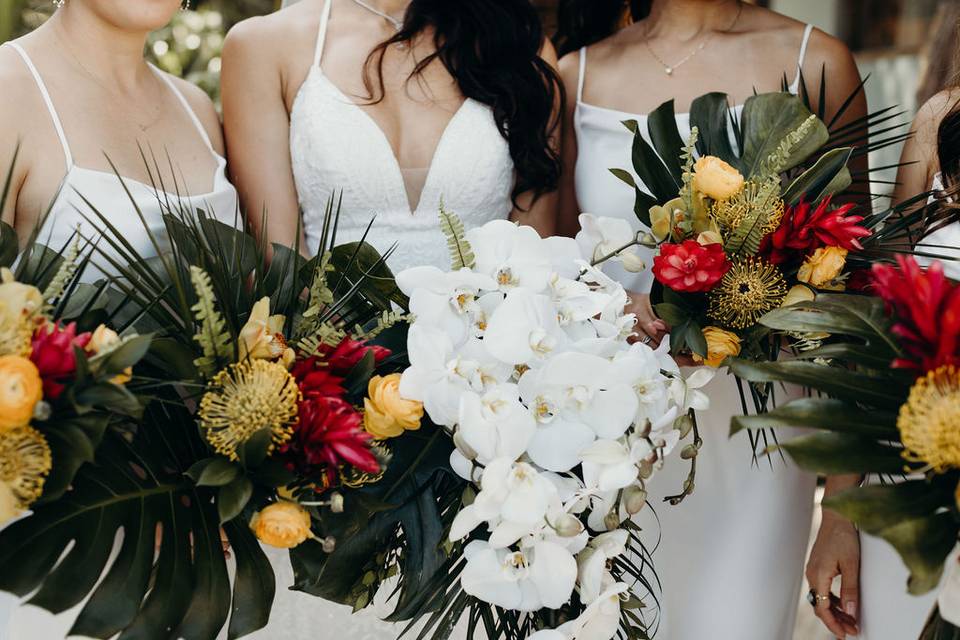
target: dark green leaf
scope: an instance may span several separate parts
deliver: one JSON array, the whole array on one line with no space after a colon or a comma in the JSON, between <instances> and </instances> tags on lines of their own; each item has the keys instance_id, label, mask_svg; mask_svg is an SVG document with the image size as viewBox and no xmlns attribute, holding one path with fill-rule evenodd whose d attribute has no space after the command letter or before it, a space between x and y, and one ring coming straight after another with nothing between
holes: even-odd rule
<instances>
[{"instance_id":1,"label":"dark green leaf","mask_svg":"<svg viewBox=\"0 0 960 640\"><path fill-rule=\"evenodd\" d=\"M616 177L625 183L632 188L636 188L636 183L631 173L628 171L621 169L612 168L608 170Z\"/></svg>"},{"instance_id":2,"label":"dark green leaf","mask_svg":"<svg viewBox=\"0 0 960 640\"><path fill-rule=\"evenodd\" d=\"M905 465L899 448L880 443L873 439L845 433L826 432L799 437L781 445L790 455L798 465L807 470L825 475L878 473L879 474L897 474L903 472Z\"/></svg>"},{"instance_id":3,"label":"dark green leaf","mask_svg":"<svg viewBox=\"0 0 960 640\"><path fill-rule=\"evenodd\" d=\"M745 177L750 178L779 146L786 136L797 130L812 114L799 97L786 93L767 93L753 96L746 100L743 112L743 130L745 135L742 158L742 167ZM818 120L815 127L779 170L785 171L797 166L825 144L829 138L826 126Z\"/></svg>"},{"instance_id":4,"label":"dark green leaf","mask_svg":"<svg viewBox=\"0 0 960 640\"><path fill-rule=\"evenodd\" d=\"M678 196L681 185L672 175L656 152L643 137L642 133L638 131L634 136L632 155L632 161L635 174L639 177L645 187L659 203L666 202ZM666 160L670 162L679 162L679 158Z\"/></svg>"},{"instance_id":5,"label":"dark green leaf","mask_svg":"<svg viewBox=\"0 0 960 640\"><path fill-rule=\"evenodd\" d=\"M361 288L365 295L378 302L379 308L390 309L389 302L393 302L406 310L410 302L397 286L392 273L385 263L381 263L381 254L369 244L352 242L334 248L331 257L331 264L336 268L336 273L345 275L350 284L363 281Z\"/></svg>"},{"instance_id":6,"label":"dark green leaf","mask_svg":"<svg viewBox=\"0 0 960 640\"><path fill-rule=\"evenodd\" d=\"M120 346L111 352L104 358L98 361L98 371L108 379L122 373L128 368L137 364L146 354L151 347L152 335L140 335L128 339Z\"/></svg>"},{"instance_id":7,"label":"dark green leaf","mask_svg":"<svg viewBox=\"0 0 960 640\"><path fill-rule=\"evenodd\" d=\"M672 327L678 326L688 321L691 317L686 310L672 303L661 303L654 306L654 309L657 315Z\"/></svg>"},{"instance_id":8,"label":"dark green leaf","mask_svg":"<svg viewBox=\"0 0 960 640\"><path fill-rule=\"evenodd\" d=\"M225 458L216 457L198 461L186 473L198 486L219 487L231 483L240 473L239 467Z\"/></svg>"},{"instance_id":9,"label":"dark green leaf","mask_svg":"<svg viewBox=\"0 0 960 640\"><path fill-rule=\"evenodd\" d=\"M270 452L273 434L270 428L265 428L258 431L245 442L238 450L240 462L245 468L250 469L259 467L266 459Z\"/></svg>"},{"instance_id":10,"label":"dark green leaf","mask_svg":"<svg viewBox=\"0 0 960 640\"><path fill-rule=\"evenodd\" d=\"M217 505L220 524L228 522L237 517L246 506L252 496L253 486L252 482L245 476L240 476L219 489L217 497Z\"/></svg>"},{"instance_id":11,"label":"dark green leaf","mask_svg":"<svg viewBox=\"0 0 960 640\"><path fill-rule=\"evenodd\" d=\"M946 511L933 515L904 522L900 524L883 530L879 535L894 546L910 571L908 590L911 595L921 595L929 592L938 586L943 572L944 562L957 543L958 526L953 516Z\"/></svg>"},{"instance_id":12,"label":"dark green leaf","mask_svg":"<svg viewBox=\"0 0 960 640\"><path fill-rule=\"evenodd\" d=\"M276 589L274 569L250 530L244 523L233 521L223 524L236 562L236 574L233 595L232 612L228 634L229 640L240 638L266 626L275 594Z\"/></svg>"},{"instance_id":13,"label":"dark green leaf","mask_svg":"<svg viewBox=\"0 0 960 640\"><path fill-rule=\"evenodd\" d=\"M951 508L954 500L953 489L942 482L932 483L924 479L918 479L883 485L869 485L850 489L824 499L823 506L839 513L856 524L862 530L872 535L880 535L884 529L921 517L929 516L944 508Z\"/></svg>"},{"instance_id":14,"label":"dark green leaf","mask_svg":"<svg viewBox=\"0 0 960 640\"><path fill-rule=\"evenodd\" d=\"M741 166L740 160L735 153L731 144L729 131L731 119L727 93L712 92L696 98L691 105L690 124L698 128L697 150L701 156L708 155L716 156L737 168Z\"/></svg>"},{"instance_id":15,"label":"dark green leaf","mask_svg":"<svg viewBox=\"0 0 960 640\"><path fill-rule=\"evenodd\" d=\"M886 413L868 410L853 404L826 398L802 398L759 415L736 416L731 419L731 435L745 429L760 429L780 427L789 427L812 428L821 430L856 433L870 437L894 439L898 437L895 413Z\"/></svg>"},{"instance_id":16,"label":"dark green leaf","mask_svg":"<svg viewBox=\"0 0 960 640\"><path fill-rule=\"evenodd\" d=\"M647 122L648 132L652 143L659 157L663 159L668 170L678 184L682 184L682 167L680 163L680 158L685 144L680 135L674 110L674 100L664 103L648 115Z\"/></svg>"},{"instance_id":17,"label":"dark green leaf","mask_svg":"<svg viewBox=\"0 0 960 640\"><path fill-rule=\"evenodd\" d=\"M367 350L363 358L357 363L344 380L343 385L347 392L348 396L352 397L365 394L370 379L374 373L376 368L375 355L373 350Z\"/></svg>"},{"instance_id":18,"label":"dark green leaf","mask_svg":"<svg viewBox=\"0 0 960 640\"><path fill-rule=\"evenodd\" d=\"M12 266L19 252L19 241L16 232L10 225L5 222L0 221L0 267L8 267Z\"/></svg>"},{"instance_id":19,"label":"dark green leaf","mask_svg":"<svg viewBox=\"0 0 960 640\"><path fill-rule=\"evenodd\" d=\"M852 179L847 165L853 152L853 148L837 148L829 151L819 158L815 164L795 179L784 192L782 198L785 203L792 206L797 204L802 200L809 202L817 202L826 196L843 190L850 186Z\"/></svg>"}]
</instances>

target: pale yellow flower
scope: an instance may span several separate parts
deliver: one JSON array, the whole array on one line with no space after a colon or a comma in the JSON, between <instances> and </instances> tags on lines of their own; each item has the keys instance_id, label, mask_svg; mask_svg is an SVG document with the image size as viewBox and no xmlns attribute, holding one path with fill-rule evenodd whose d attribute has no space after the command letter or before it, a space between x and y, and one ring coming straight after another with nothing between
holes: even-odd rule
<instances>
[{"instance_id":1,"label":"pale yellow flower","mask_svg":"<svg viewBox=\"0 0 960 640\"><path fill-rule=\"evenodd\" d=\"M712 231L704 231L697 236L697 242L702 245L715 244L723 243L723 239L719 232L710 230Z\"/></svg>"},{"instance_id":2,"label":"pale yellow flower","mask_svg":"<svg viewBox=\"0 0 960 640\"><path fill-rule=\"evenodd\" d=\"M300 505L294 502L282 501L270 505L254 515L250 522L250 528L262 543L278 548L289 549L296 547L312 537L310 514Z\"/></svg>"},{"instance_id":3,"label":"pale yellow flower","mask_svg":"<svg viewBox=\"0 0 960 640\"><path fill-rule=\"evenodd\" d=\"M719 368L727 356L736 357L741 353L741 342L739 337L733 333L714 326L708 326L702 330L707 343L707 355L706 359L694 353L694 360L715 368Z\"/></svg>"},{"instance_id":4,"label":"pale yellow flower","mask_svg":"<svg viewBox=\"0 0 960 640\"><path fill-rule=\"evenodd\" d=\"M270 315L270 297L264 297L254 305L249 319L240 332L239 347L240 359L259 359L272 360L281 359L286 367L293 359L293 351L287 345L282 333L285 322L285 315Z\"/></svg>"},{"instance_id":5,"label":"pale yellow flower","mask_svg":"<svg viewBox=\"0 0 960 640\"><path fill-rule=\"evenodd\" d=\"M816 296L815 292L809 287L803 284L799 284L793 286L788 292L781 305L783 307L791 306L791 305L803 302L810 302L814 300Z\"/></svg>"},{"instance_id":6,"label":"pale yellow flower","mask_svg":"<svg viewBox=\"0 0 960 640\"><path fill-rule=\"evenodd\" d=\"M27 425L33 417L36 405L42 400L43 392L42 381L37 367L28 359L17 355L0 356L0 439L4 432Z\"/></svg>"},{"instance_id":7,"label":"pale yellow flower","mask_svg":"<svg viewBox=\"0 0 960 640\"><path fill-rule=\"evenodd\" d=\"M419 430L424 411L422 402L404 399L400 394L399 387L401 374L395 373L384 377L378 376L372 377L368 385L368 396L364 401L364 422L366 430L379 440L400 436L407 430Z\"/></svg>"},{"instance_id":8,"label":"pale yellow flower","mask_svg":"<svg viewBox=\"0 0 960 640\"><path fill-rule=\"evenodd\" d=\"M649 208L649 215L651 222L651 230L654 236L658 241L662 241L668 238L672 232L673 226L684 220L685 215L683 198L675 198L662 206L656 205Z\"/></svg>"},{"instance_id":9,"label":"pale yellow flower","mask_svg":"<svg viewBox=\"0 0 960 640\"><path fill-rule=\"evenodd\" d=\"M16 282L10 270L5 268L0 271L0 355L29 355L31 347L30 342L34 327L34 319L43 307L42 293L34 287Z\"/></svg>"},{"instance_id":10,"label":"pale yellow flower","mask_svg":"<svg viewBox=\"0 0 960 640\"><path fill-rule=\"evenodd\" d=\"M840 247L820 247L800 267L798 274L799 281L819 288L823 287L838 277L844 268L848 251Z\"/></svg>"},{"instance_id":11,"label":"pale yellow flower","mask_svg":"<svg viewBox=\"0 0 960 640\"><path fill-rule=\"evenodd\" d=\"M119 346L123 342L119 335L114 331L106 326L101 324L93 333L89 342L86 347L87 351L96 355L108 353ZM121 373L112 378L111 382L120 385L127 384L132 378L132 367L128 367Z\"/></svg>"},{"instance_id":12,"label":"pale yellow flower","mask_svg":"<svg viewBox=\"0 0 960 640\"><path fill-rule=\"evenodd\" d=\"M693 185L694 189L715 200L721 201L730 198L740 191L744 184L744 178L740 172L724 161L714 156L702 156L695 164L694 168Z\"/></svg>"}]
</instances>

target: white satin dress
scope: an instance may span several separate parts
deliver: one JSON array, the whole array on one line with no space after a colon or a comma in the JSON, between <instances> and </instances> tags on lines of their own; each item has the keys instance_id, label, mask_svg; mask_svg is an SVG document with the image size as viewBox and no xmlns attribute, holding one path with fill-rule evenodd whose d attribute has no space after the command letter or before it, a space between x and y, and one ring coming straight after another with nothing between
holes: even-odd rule
<instances>
[{"instance_id":1,"label":"white satin dress","mask_svg":"<svg viewBox=\"0 0 960 640\"><path fill-rule=\"evenodd\" d=\"M697 461L696 491L676 508L663 502L663 497L680 493L690 465L674 455L650 485L650 499L659 521L649 509L640 514L648 546L657 546L652 559L662 587L659 620L647 620L658 627L656 640L788 640L792 637L814 502L815 477L778 456L755 464L751 445L745 433L728 438L731 417L743 413L734 377L721 373L704 390L712 402L709 410L698 415L699 430L705 442ZM646 115L621 112L584 102L584 84L589 82L588 49L581 49L575 125L579 151L575 178L579 209L600 216L622 217L641 229L633 213L634 192L609 172L610 168L631 168L631 133L620 123L629 119L637 120L646 137ZM654 277L650 271L632 275L613 265L604 269L633 292L648 293ZM687 138L690 132L689 114L676 114L681 136ZM797 65L801 69L812 26L805 29ZM785 402L791 394L778 387L777 402ZM795 435L778 429L781 439ZM790 88L796 93L799 77Z\"/></svg>"},{"instance_id":2,"label":"white satin dress","mask_svg":"<svg viewBox=\"0 0 960 640\"><path fill-rule=\"evenodd\" d=\"M507 141L499 132L490 107L468 98L450 119L428 168L401 166L385 134L374 119L325 75L321 65L328 24L339 0L327 0L324 6L312 67L292 108L290 148L307 246L311 253L318 251L325 209L331 197L343 197L337 244L361 239L371 219L377 217L366 240L383 253L397 242L397 249L388 264L395 273L412 266L433 265L446 270L451 264L446 242L438 223L438 211L442 200L447 210L457 213L467 228L480 226L494 219L507 219L512 209L511 194L514 183L514 167ZM278 592L269 627L251 637L256 640L314 640L325 637L340 640L393 640L406 625L384 623L378 618L390 614L395 602L375 601L374 605L352 616L350 608L283 588L294 583L287 552L267 549L277 576ZM465 631L457 631L453 638L465 638Z\"/></svg>"},{"instance_id":3,"label":"white satin dress","mask_svg":"<svg viewBox=\"0 0 960 640\"><path fill-rule=\"evenodd\" d=\"M184 127L194 128L215 160L216 167L210 179L211 191L194 196L164 192L138 181L124 177L122 185L116 174L79 167L75 164L67 133L41 74L26 51L16 41L4 44L17 52L35 80L38 91L49 114L62 147L65 165L65 175L63 185L38 235L39 243L59 251L72 242L78 227L83 237L92 241L108 234L83 198L108 218L118 233L144 258L158 255L150 234L157 240L161 252L170 246L162 216L169 211L189 212L201 209L227 224L235 224L239 199L225 172L226 160L215 151L203 126L187 101L167 75L153 68L175 97L184 110L175 116L184 118ZM56 616L30 605L18 606L17 598L0 592L0 640L58 640L65 638L82 606ZM92 282L115 275L101 256L95 254L90 265L80 277L83 282ZM98 243L99 250L118 260L120 256L104 240ZM69 96L58 96L65 105ZM137 215L138 208L144 218Z\"/></svg>"}]
</instances>

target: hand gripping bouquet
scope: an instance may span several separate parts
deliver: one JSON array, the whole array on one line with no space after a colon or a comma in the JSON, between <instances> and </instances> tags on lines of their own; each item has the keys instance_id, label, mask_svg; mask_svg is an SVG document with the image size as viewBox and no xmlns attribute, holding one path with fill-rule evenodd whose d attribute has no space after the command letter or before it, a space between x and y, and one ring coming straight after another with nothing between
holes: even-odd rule
<instances>
[{"instance_id":1,"label":"hand gripping bouquet","mask_svg":"<svg viewBox=\"0 0 960 640\"><path fill-rule=\"evenodd\" d=\"M754 429L770 424L815 429L815 433L783 443L782 448L801 466L818 474L862 474L868 482L827 499L823 504L853 521L864 533L881 537L894 547L911 572L907 588L911 594L922 594L940 588L939 604L921 638L960 638L960 571L954 551L960 530L960 458L957 447L960 421L960 323L960 288L944 276L942 264L935 262L925 270L911 257L899 257L896 265L874 265L868 292L877 296L829 294L769 313L761 322L771 330L790 333L816 331L826 336L823 347L778 363L758 363L736 360L730 365L738 375L755 382L794 382L820 392L819 396L793 401L762 416L737 417L733 421L733 429Z\"/></svg>"}]
</instances>

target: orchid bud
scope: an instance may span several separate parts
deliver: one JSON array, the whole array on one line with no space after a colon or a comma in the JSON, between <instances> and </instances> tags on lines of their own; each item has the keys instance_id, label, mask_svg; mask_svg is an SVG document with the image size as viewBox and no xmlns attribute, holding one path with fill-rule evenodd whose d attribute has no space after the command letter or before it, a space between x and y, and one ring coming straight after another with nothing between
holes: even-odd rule
<instances>
[{"instance_id":1,"label":"orchid bud","mask_svg":"<svg viewBox=\"0 0 960 640\"><path fill-rule=\"evenodd\" d=\"M576 517L570 514L564 514L557 519L553 525L554 530L558 536L566 538L574 537L580 534L584 529L582 522Z\"/></svg>"},{"instance_id":2,"label":"orchid bud","mask_svg":"<svg viewBox=\"0 0 960 640\"><path fill-rule=\"evenodd\" d=\"M336 539L332 536L328 536L321 540L322 548L323 552L328 554L333 553L336 547Z\"/></svg>"},{"instance_id":3,"label":"orchid bud","mask_svg":"<svg viewBox=\"0 0 960 640\"><path fill-rule=\"evenodd\" d=\"M45 421L49 420L52 414L52 406L47 402L42 400L37 402L34 408L33 418L37 421Z\"/></svg>"},{"instance_id":4,"label":"orchid bud","mask_svg":"<svg viewBox=\"0 0 960 640\"><path fill-rule=\"evenodd\" d=\"M626 271L633 273L638 273L643 272L646 268L645 262L636 254L632 252L626 251L619 255L621 263Z\"/></svg>"},{"instance_id":5,"label":"orchid bud","mask_svg":"<svg viewBox=\"0 0 960 640\"><path fill-rule=\"evenodd\" d=\"M621 521L618 514L616 510L612 510L604 517L604 523L608 530L613 530L618 528Z\"/></svg>"},{"instance_id":6,"label":"orchid bud","mask_svg":"<svg viewBox=\"0 0 960 640\"><path fill-rule=\"evenodd\" d=\"M680 432L681 439L686 437L690 432L694 425L692 418L689 415L685 414L676 419L674 423L674 428Z\"/></svg>"},{"instance_id":7,"label":"orchid bud","mask_svg":"<svg viewBox=\"0 0 960 640\"><path fill-rule=\"evenodd\" d=\"M645 507L647 499L647 492L640 486L636 485L632 485L624 489L622 496L622 502L626 510L631 516L637 514Z\"/></svg>"},{"instance_id":8,"label":"orchid bud","mask_svg":"<svg viewBox=\"0 0 960 640\"><path fill-rule=\"evenodd\" d=\"M681 459L690 460L696 458L699 452L698 447L693 444L689 444L684 447L681 451Z\"/></svg>"},{"instance_id":9,"label":"orchid bud","mask_svg":"<svg viewBox=\"0 0 960 640\"><path fill-rule=\"evenodd\" d=\"M338 492L334 492L330 498L330 508L333 513L344 513L344 498L342 494Z\"/></svg>"},{"instance_id":10,"label":"orchid bud","mask_svg":"<svg viewBox=\"0 0 960 640\"><path fill-rule=\"evenodd\" d=\"M653 462L649 460L641 460L639 463L639 477L645 480L649 479L653 474L654 469L653 466Z\"/></svg>"}]
</instances>

